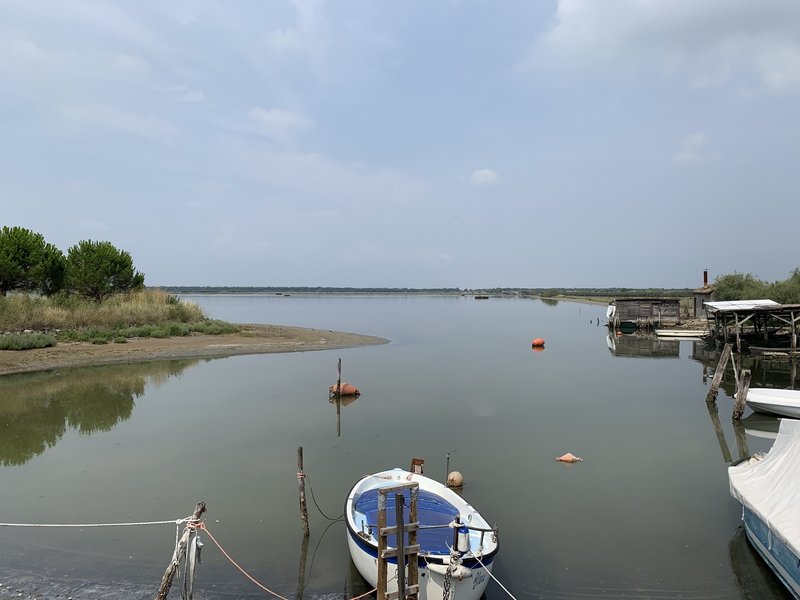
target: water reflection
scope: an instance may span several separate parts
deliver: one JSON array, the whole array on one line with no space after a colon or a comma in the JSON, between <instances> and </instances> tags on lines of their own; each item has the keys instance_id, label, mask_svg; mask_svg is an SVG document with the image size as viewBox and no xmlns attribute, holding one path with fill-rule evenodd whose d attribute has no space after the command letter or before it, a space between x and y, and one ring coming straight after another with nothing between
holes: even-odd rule
<instances>
[{"instance_id":1,"label":"water reflection","mask_svg":"<svg viewBox=\"0 0 800 600\"><path fill-rule=\"evenodd\" d=\"M353 395L344 396L338 395L329 396L329 402L336 407L337 427L337 437L341 437L341 408L344 406L348 406L356 401L359 396Z\"/></svg>"},{"instance_id":2,"label":"water reflection","mask_svg":"<svg viewBox=\"0 0 800 600\"><path fill-rule=\"evenodd\" d=\"M800 381L798 381L798 370L796 361L783 360L770 357L745 355L734 353L730 356L736 363L735 372L730 363L725 369L720 387L729 397L733 397L736 391L736 372L746 369L751 370L751 380L750 387L770 387L792 389L800 389ZM701 341L694 341L692 351L691 358L704 366L704 378L714 375L722 350Z\"/></svg>"},{"instance_id":3,"label":"water reflection","mask_svg":"<svg viewBox=\"0 0 800 600\"><path fill-rule=\"evenodd\" d=\"M184 360L73 369L25 375L16 375L0 378L0 466L20 466L57 444L69 427L87 435L100 431L108 431L118 424L130 418L135 404L134 400L144 394L146 383L160 384L170 377L178 375L199 360Z\"/></svg>"},{"instance_id":4,"label":"water reflection","mask_svg":"<svg viewBox=\"0 0 800 600\"><path fill-rule=\"evenodd\" d=\"M729 553L731 568L736 580L742 598L768 598L791 597L787 590L748 542L743 526L739 526L729 542Z\"/></svg>"},{"instance_id":5,"label":"water reflection","mask_svg":"<svg viewBox=\"0 0 800 600\"><path fill-rule=\"evenodd\" d=\"M646 358L679 358L680 340L663 340L652 334L640 334L640 333L617 335L611 331L607 336L607 345L610 352L615 356Z\"/></svg>"},{"instance_id":6,"label":"water reflection","mask_svg":"<svg viewBox=\"0 0 800 600\"><path fill-rule=\"evenodd\" d=\"M780 418L755 412L741 420L741 423L745 429L747 434L756 437L773 440L777 438L780 422Z\"/></svg>"}]
</instances>

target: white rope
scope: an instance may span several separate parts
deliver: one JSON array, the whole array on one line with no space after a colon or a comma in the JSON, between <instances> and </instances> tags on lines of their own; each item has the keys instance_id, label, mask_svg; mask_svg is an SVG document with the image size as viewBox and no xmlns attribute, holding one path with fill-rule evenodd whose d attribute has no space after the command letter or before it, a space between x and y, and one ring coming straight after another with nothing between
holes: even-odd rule
<instances>
[{"instance_id":1,"label":"white rope","mask_svg":"<svg viewBox=\"0 0 800 600\"><path fill-rule=\"evenodd\" d=\"M487 573L508 595L513 600L517 600L499 580L491 573L476 555L473 555L473 558L485 569Z\"/></svg>"},{"instance_id":2,"label":"white rope","mask_svg":"<svg viewBox=\"0 0 800 600\"><path fill-rule=\"evenodd\" d=\"M191 519L191 517L187 517L182 519L174 520L139 522L103 523L71 524L52 524L30 523L0 523L0 527L56 528L78 528L101 527L143 526L152 525L159 525L170 524L179 525Z\"/></svg>"}]
</instances>

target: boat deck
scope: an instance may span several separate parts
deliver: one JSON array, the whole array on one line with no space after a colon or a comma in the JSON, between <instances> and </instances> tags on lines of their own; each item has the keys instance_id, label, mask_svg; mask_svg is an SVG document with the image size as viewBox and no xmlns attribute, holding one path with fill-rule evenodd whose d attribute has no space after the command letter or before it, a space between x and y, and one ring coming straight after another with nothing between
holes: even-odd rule
<instances>
[{"instance_id":1,"label":"boat deck","mask_svg":"<svg viewBox=\"0 0 800 600\"><path fill-rule=\"evenodd\" d=\"M453 542L453 529L447 526L459 513L457 508L439 496L425 490L419 490L417 506L420 529L418 533L418 542L421 554L449 555L449 548ZM378 489L371 489L358 496L353 503L355 514L354 523L368 527L377 528L378 518ZM387 500L387 527L396 525L393 493ZM405 507L403 513L403 519L405 523L409 523L409 514L410 498L409 489L404 489L403 493ZM389 546L396 547L396 536L390 536L388 542ZM441 526L433 529L422 529L431 526Z\"/></svg>"}]
</instances>

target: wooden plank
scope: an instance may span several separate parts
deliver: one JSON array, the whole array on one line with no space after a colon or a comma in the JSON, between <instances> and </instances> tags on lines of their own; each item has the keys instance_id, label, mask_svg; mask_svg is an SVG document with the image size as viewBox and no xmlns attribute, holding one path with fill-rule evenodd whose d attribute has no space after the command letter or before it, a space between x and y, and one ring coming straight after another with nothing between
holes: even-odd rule
<instances>
[{"instance_id":1,"label":"wooden plank","mask_svg":"<svg viewBox=\"0 0 800 600\"><path fill-rule=\"evenodd\" d=\"M398 556L398 548L389 548L382 551L380 556L383 558L394 558ZM417 543L414 545L406 545L403 550L404 550L404 555L408 556L412 554L418 554L420 547Z\"/></svg>"},{"instance_id":2,"label":"wooden plank","mask_svg":"<svg viewBox=\"0 0 800 600\"><path fill-rule=\"evenodd\" d=\"M397 531L397 526L388 526L379 532L382 535L395 535ZM415 531L419 530L419 523L409 523L404 525L404 531Z\"/></svg>"}]
</instances>

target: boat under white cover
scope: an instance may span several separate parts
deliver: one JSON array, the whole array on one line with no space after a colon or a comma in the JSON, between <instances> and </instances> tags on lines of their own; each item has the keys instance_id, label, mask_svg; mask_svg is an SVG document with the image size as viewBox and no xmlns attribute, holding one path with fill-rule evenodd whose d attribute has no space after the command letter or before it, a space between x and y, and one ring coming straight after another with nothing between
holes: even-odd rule
<instances>
[{"instance_id":1,"label":"boat under white cover","mask_svg":"<svg viewBox=\"0 0 800 600\"><path fill-rule=\"evenodd\" d=\"M758 412L797 419L800 419L800 390L792 390L768 388L750 388L747 395L746 404L754 410Z\"/></svg>"},{"instance_id":2,"label":"boat under white cover","mask_svg":"<svg viewBox=\"0 0 800 600\"><path fill-rule=\"evenodd\" d=\"M377 586L377 559L378 489L392 487L404 483L418 482L417 518L420 526L417 540L419 547L419 600L445 600L444 591L447 586L456 600L478 600L485 591L498 549L496 530L465 500L443 484L418 474L396 468L364 477L355 484L348 496L345 509L350 554L359 572L370 585ZM454 537L453 524L457 518L468 530L469 550L451 553ZM387 592L396 592L398 571L396 559L389 559ZM409 523L410 492L406 488L403 492L405 501L404 522ZM386 511L388 527L395 526L395 510L392 502L391 508ZM389 548L397 546L393 535L389 537Z\"/></svg>"},{"instance_id":3,"label":"boat under white cover","mask_svg":"<svg viewBox=\"0 0 800 600\"><path fill-rule=\"evenodd\" d=\"M754 458L728 469L731 495L742 504L744 526L748 539L794 596L800 599L800 496L800 420L782 419L776 440L768 454L760 460Z\"/></svg>"}]
</instances>

